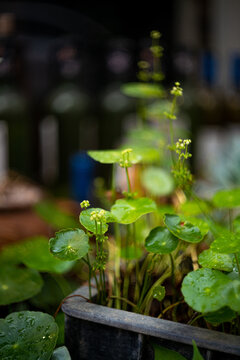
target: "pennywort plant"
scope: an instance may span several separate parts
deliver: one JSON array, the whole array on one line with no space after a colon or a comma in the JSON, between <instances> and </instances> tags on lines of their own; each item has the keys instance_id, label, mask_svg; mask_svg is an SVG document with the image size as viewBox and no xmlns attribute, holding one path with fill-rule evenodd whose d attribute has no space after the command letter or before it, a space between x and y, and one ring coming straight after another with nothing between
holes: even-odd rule
<instances>
[{"instance_id":1,"label":"pennywort plant","mask_svg":"<svg viewBox=\"0 0 240 360\"><path fill-rule=\"evenodd\" d=\"M193 178L188 162L191 157L191 139L176 138L173 121L177 121L177 102L184 92L177 81L170 91L167 110L162 112L162 120L169 123L169 143L164 146L171 155L171 169L165 170L152 165L156 161L159 165L158 148L150 148L146 145L113 150L89 151L89 156L102 164L111 164L113 168L112 185L112 195L109 208L105 209L92 207L86 199L81 204L82 210L79 217L81 228L68 229L58 232L50 241L50 250L57 258L67 260L82 260L89 269L89 301L95 301L100 304L145 314L201 326L213 327L234 334L239 334L240 294L240 221L239 213L240 201L240 188L220 191L207 201L199 198L195 193L193 187ZM138 76L141 82L126 84L122 89L125 94L141 101L141 107L145 106L148 100L161 101L166 92L160 84L161 76L161 68L156 64L162 55L162 50L159 46L160 33L152 32L153 69L145 63L141 63L141 70ZM122 168L122 173L126 178L126 189L117 195L116 182L116 166ZM145 168L140 174L143 178L143 188L136 187L129 171L131 167ZM97 287L97 298L92 298L92 286ZM144 124L148 120L144 109Z\"/></svg>"}]
</instances>

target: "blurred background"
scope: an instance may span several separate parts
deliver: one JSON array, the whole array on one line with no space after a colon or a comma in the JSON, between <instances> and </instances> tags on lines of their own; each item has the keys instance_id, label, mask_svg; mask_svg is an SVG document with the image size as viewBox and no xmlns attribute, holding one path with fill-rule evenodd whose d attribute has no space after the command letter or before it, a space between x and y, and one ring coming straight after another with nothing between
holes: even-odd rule
<instances>
[{"instance_id":1,"label":"blurred background","mask_svg":"<svg viewBox=\"0 0 240 360\"><path fill-rule=\"evenodd\" d=\"M46 193L66 199L60 203L71 212L79 210L75 203L90 196L94 176L108 176L106 172L85 154L88 149L112 149L119 145L124 137L125 131L133 126L136 120L136 107L134 101L120 93L121 84L136 80L138 60L151 61L149 33L154 29L162 33L161 44L164 49L162 65L165 76L163 83L166 88L171 88L175 81L179 81L184 90L184 101L182 105L182 116L193 140L193 171L203 184L207 181L223 186L240 184L240 99L239 95L240 81L240 4L239 0L170 0L158 2L159 9L147 3L132 7L114 2L102 1L97 3L60 1L1 1L0 6L0 210L0 225L7 230L6 238L23 237L18 224L14 227L13 223L16 219L16 212L37 203ZM33 232L36 227L32 221Z\"/></svg>"}]
</instances>

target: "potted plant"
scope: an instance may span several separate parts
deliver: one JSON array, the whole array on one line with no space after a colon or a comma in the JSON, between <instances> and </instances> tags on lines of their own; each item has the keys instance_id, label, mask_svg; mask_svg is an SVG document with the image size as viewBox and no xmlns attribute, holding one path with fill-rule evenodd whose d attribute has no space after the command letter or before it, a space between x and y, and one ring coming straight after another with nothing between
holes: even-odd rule
<instances>
[{"instance_id":1,"label":"potted plant","mask_svg":"<svg viewBox=\"0 0 240 360\"><path fill-rule=\"evenodd\" d=\"M194 359L237 359L240 354L239 332L240 294L240 221L235 208L240 206L240 189L227 189L217 192L209 202L198 198L193 189L193 177L188 166L188 160L191 156L190 149L191 139L175 139L173 122L176 118L177 99L182 96L182 90L179 83L175 83L171 91L172 101L165 106L164 115L169 124L169 134L170 144L166 147L171 156L171 173L166 178L166 172L158 172L159 168L150 166L150 171L146 177L147 162L155 156L154 149L139 147L101 151L89 151L88 154L97 161L113 165L113 175L118 163L125 174L127 187L120 198L117 197L114 175L112 180L111 205L107 210L100 208L91 208L88 199L81 203L82 210L79 217L81 228L68 229L58 232L50 240L50 250L57 258L69 261L81 259L85 263L89 273L88 285L81 288L63 301L62 308L66 316L66 343L73 359L143 359L192 358L192 343L194 339ZM164 91L158 83L163 77L156 61L161 55L162 50L158 43L159 32L152 32L152 50L154 57L153 84L143 83L131 84L124 87L124 92L142 99L163 97ZM144 190L137 188L140 193L145 191L153 196L139 196L133 186L130 169L137 164L145 164L139 169L143 182ZM140 76L144 79L149 79L149 67L145 64L141 64ZM174 178L174 188L170 197L168 185ZM146 112L141 101L141 114L146 124ZM163 203L161 194L163 188L167 188ZM201 353L197 350L196 343L200 348ZM172 353L176 349L180 354Z\"/></svg>"}]
</instances>

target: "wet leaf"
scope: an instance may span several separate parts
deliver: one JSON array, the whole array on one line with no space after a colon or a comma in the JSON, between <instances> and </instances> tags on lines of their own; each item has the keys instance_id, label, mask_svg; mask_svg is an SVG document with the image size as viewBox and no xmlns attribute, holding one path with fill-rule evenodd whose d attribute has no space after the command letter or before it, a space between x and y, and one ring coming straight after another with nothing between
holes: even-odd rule
<instances>
[{"instance_id":1,"label":"wet leaf","mask_svg":"<svg viewBox=\"0 0 240 360\"><path fill-rule=\"evenodd\" d=\"M102 228L100 228L100 223L97 223L97 230L96 228L96 224L94 220L91 220L91 213L94 211L99 212L103 209L99 208L89 208L91 209L84 210L80 213L79 220L82 225L89 231L95 234L99 234L101 233L103 234L108 231L108 225L106 224L109 222L114 222L115 220L113 216L109 211L105 211L105 213L106 223L102 223Z\"/></svg>"},{"instance_id":2,"label":"wet leaf","mask_svg":"<svg viewBox=\"0 0 240 360\"><path fill-rule=\"evenodd\" d=\"M206 268L202 268L195 271L190 272L184 279L182 285L182 292L184 296L185 300L195 311L204 313L208 313L216 311L225 306L228 306L234 310L236 300L238 292L238 289L240 292L240 281L237 280L232 281L228 276L219 271ZM239 289L238 288L238 284L233 284L234 281L239 282ZM238 299L238 305L240 309L240 303Z\"/></svg>"},{"instance_id":3,"label":"wet leaf","mask_svg":"<svg viewBox=\"0 0 240 360\"><path fill-rule=\"evenodd\" d=\"M121 86L121 90L125 95L136 98L157 98L165 96L165 92L161 86L156 84L152 84L139 82L131 82L133 83L128 83Z\"/></svg>"},{"instance_id":4,"label":"wet leaf","mask_svg":"<svg viewBox=\"0 0 240 360\"><path fill-rule=\"evenodd\" d=\"M155 287L153 291L153 298L159 301L162 301L164 298L166 293L165 288L164 286L160 285L159 285Z\"/></svg>"},{"instance_id":5,"label":"wet leaf","mask_svg":"<svg viewBox=\"0 0 240 360\"><path fill-rule=\"evenodd\" d=\"M23 301L30 298L39 293L43 285L42 279L39 273L35 269L20 268L16 266L10 266L5 265L0 267L0 305L6 305L11 304L17 302Z\"/></svg>"},{"instance_id":6,"label":"wet leaf","mask_svg":"<svg viewBox=\"0 0 240 360\"><path fill-rule=\"evenodd\" d=\"M224 254L230 254L239 252L240 248L240 233L236 233L226 232L220 236L215 239L212 243L210 247L212 251L213 251Z\"/></svg>"},{"instance_id":7,"label":"wet leaf","mask_svg":"<svg viewBox=\"0 0 240 360\"><path fill-rule=\"evenodd\" d=\"M68 261L80 259L88 253L89 249L89 239L87 234L83 230L79 229L67 229L69 230L64 230L56 233L54 238L51 238L49 242L50 246L50 250L54 256L60 259L65 260L70 260Z\"/></svg>"},{"instance_id":8,"label":"wet leaf","mask_svg":"<svg viewBox=\"0 0 240 360\"><path fill-rule=\"evenodd\" d=\"M152 199L148 198L144 197L146 198L130 199L120 199L115 202L111 209L111 212L113 216L116 220L116 222L123 224L129 224L135 222L137 219L146 214L156 211L157 208L155 203Z\"/></svg>"},{"instance_id":9,"label":"wet leaf","mask_svg":"<svg viewBox=\"0 0 240 360\"><path fill-rule=\"evenodd\" d=\"M9 315L4 319L0 319L0 358L5 359L24 360L22 359L34 360L38 359L45 360L49 360L56 344L58 333L58 327L53 317L45 313L28 311L22 311L20 312L16 312Z\"/></svg>"},{"instance_id":10,"label":"wet leaf","mask_svg":"<svg viewBox=\"0 0 240 360\"><path fill-rule=\"evenodd\" d=\"M53 354L51 358L51 360L71 360L71 357L68 350L65 346L61 346L63 347L60 347L54 350Z\"/></svg>"},{"instance_id":11,"label":"wet leaf","mask_svg":"<svg viewBox=\"0 0 240 360\"><path fill-rule=\"evenodd\" d=\"M122 152L124 149L120 150L104 150L88 151L88 155L96 161L97 161L104 164L110 164L119 163L119 162L122 157ZM138 163L142 160L141 156L134 151L133 151L129 153L129 160L134 164Z\"/></svg>"},{"instance_id":12,"label":"wet leaf","mask_svg":"<svg viewBox=\"0 0 240 360\"><path fill-rule=\"evenodd\" d=\"M227 254L215 253L217 252L212 251L212 249L208 249L204 251L199 255L198 260L199 264L203 267L208 268L225 271L230 272L232 271L234 266L233 263L233 255Z\"/></svg>"},{"instance_id":13,"label":"wet leaf","mask_svg":"<svg viewBox=\"0 0 240 360\"><path fill-rule=\"evenodd\" d=\"M207 234L209 230L209 224L205 221L203 219L191 216L181 215L180 216L182 222L186 222L190 223L195 226L199 229L203 237L205 237Z\"/></svg>"},{"instance_id":14,"label":"wet leaf","mask_svg":"<svg viewBox=\"0 0 240 360\"><path fill-rule=\"evenodd\" d=\"M145 241L145 246L146 250L153 253L162 254L168 254L175 250L178 244L179 240L165 227L160 226L151 230L148 236Z\"/></svg>"},{"instance_id":15,"label":"wet leaf","mask_svg":"<svg viewBox=\"0 0 240 360\"><path fill-rule=\"evenodd\" d=\"M180 217L174 214L165 214L165 218L164 220L165 224L171 233L180 239L191 243L197 243L201 241L205 235L201 234L200 229L189 222L188 221L182 222Z\"/></svg>"},{"instance_id":16,"label":"wet leaf","mask_svg":"<svg viewBox=\"0 0 240 360\"><path fill-rule=\"evenodd\" d=\"M240 188L234 188L236 189L225 190L221 190L215 193L215 194L213 197L213 203L216 207L225 208L231 208L240 206Z\"/></svg>"},{"instance_id":17,"label":"wet leaf","mask_svg":"<svg viewBox=\"0 0 240 360\"><path fill-rule=\"evenodd\" d=\"M234 311L227 307L224 307L218 310L218 311L207 314L204 317L204 319L213 325L216 326L222 323L227 322L232 322L233 319L236 318L237 314Z\"/></svg>"},{"instance_id":18,"label":"wet leaf","mask_svg":"<svg viewBox=\"0 0 240 360\"><path fill-rule=\"evenodd\" d=\"M142 184L144 187L151 195L156 196L164 196L168 195L173 191L174 187L174 182L173 178L170 173L163 169L156 167L148 167L143 171L142 176Z\"/></svg>"}]
</instances>

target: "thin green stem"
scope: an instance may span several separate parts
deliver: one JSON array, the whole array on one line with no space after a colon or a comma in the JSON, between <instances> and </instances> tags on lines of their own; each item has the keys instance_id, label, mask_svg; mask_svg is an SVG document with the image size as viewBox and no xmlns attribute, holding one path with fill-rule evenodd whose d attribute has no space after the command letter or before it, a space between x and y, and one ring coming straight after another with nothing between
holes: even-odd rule
<instances>
[{"instance_id":1,"label":"thin green stem","mask_svg":"<svg viewBox=\"0 0 240 360\"><path fill-rule=\"evenodd\" d=\"M89 293L89 298L91 301L92 297L91 284L92 271L92 267L91 267L89 255L87 253L86 257L87 255L87 261L89 268L89 275L88 279Z\"/></svg>"},{"instance_id":2,"label":"thin green stem","mask_svg":"<svg viewBox=\"0 0 240 360\"><path fill-rule=\"evenodd\" d=\"M203 314L200 314L197 316L189 322L188 321L188 325L192 325L195 321L204 316Z\"/></svg>"},{"instance_id":3,"label":"thin green stem","mask_svg":"<svg viewBox=\"0 0 240 360\"><path fill-rule=\"evenodd\" d=\"M128 192L129 193L131 193L131 187L129 175L128 169L129 168L125 167L125 171L127 180Z\"/></svg>"},{"instance_id":4,"label":"thin green stem","mask_svg":"<svg viewBox=\"0 0 240 360\"><path fill-rule=\"evenodd\" d=\"M132 306L132 307L136 307L136 304L135 304L129 300L123 297L111 296L109 297L113 299L119 299L117 300L123 301L128 304Z\"/></svg>"},{"instance_id":5,"label":"thin green stem","mask_svg":"<svg viewBox=\"0 0 240 360\"><path fill-rule=\"evenodd\" d=\"M239 277L240 275L240 265L238 257L238 256L235 252L234 256L236 261L237 268L239 273Z\"/></svg>"},{"instance_id":6,"label":"thin green stem","mask_svg":"<svg viewBox=\"0 0 240 360\"><path fill-rule=\"evenodd\" d=\"M121 238L119 225L118 223L114 223L114 229L116 245L116 251L114 267L115 269L115 281L116 301L116 308L119 309L121 308L121 303L119 299L121 293L120 284L120 267L121 247Z\"/></svg>"}]
</instances>

